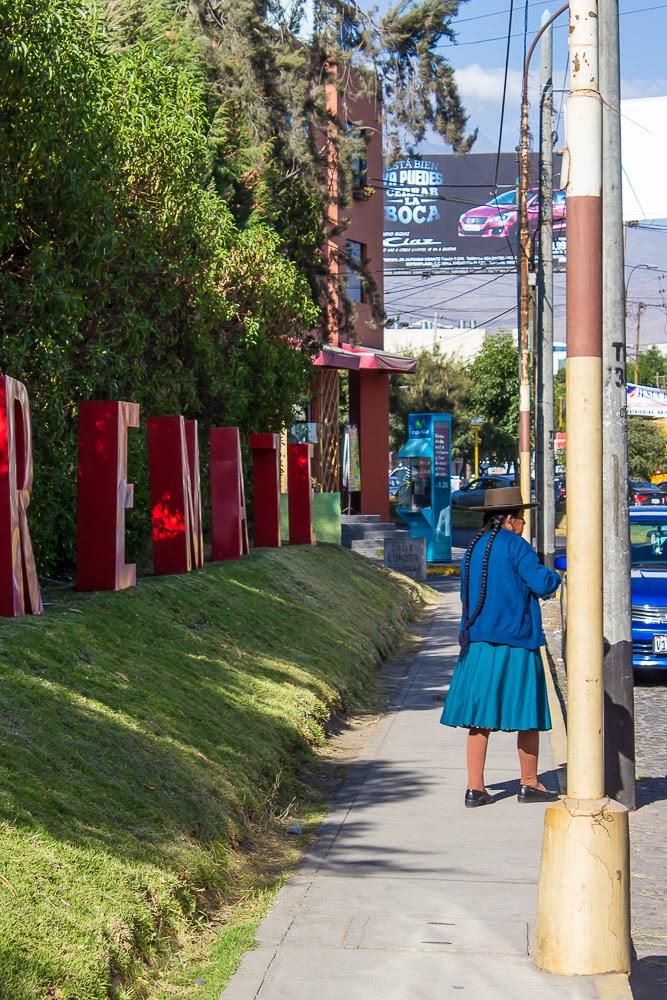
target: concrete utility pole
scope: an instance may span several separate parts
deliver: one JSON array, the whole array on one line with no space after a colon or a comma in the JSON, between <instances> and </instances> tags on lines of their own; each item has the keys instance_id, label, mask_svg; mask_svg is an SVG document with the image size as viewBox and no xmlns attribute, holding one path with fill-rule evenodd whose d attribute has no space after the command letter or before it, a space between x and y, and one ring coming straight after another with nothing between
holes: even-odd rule
<instances>
[{"instance_id":1,"label":"concrete utility pole","mask_svg":"<svg viewBox=\"0 0 667 1000\"><path fill-rule=\"evenodd\" d=\"M537 275L538 315L535 409L536 491L541 503L536 512L536 546L538 554L543 563L553 569L555 553L554 439L553 327L553 93L552 70L552 27L546 26L550 14L546 10L542 19L545 29L540 46L541 63L540 80L540 151L539 258Z\"/></svg>"},{"instance_id":2,"label":"concrete utility pole","mask_svg":"<svg viewBox=\"0 0 667 1000\"><path fill-rule=\"evenodd\" d=\"M627 412L624 271L624 241L622 214L622 184L620 130L620 73L618 0L606 0L599 8L599 51L600 89L602 99L603 197L603 299L603 470L602 483L603 505L603 632L605 639L604 670L604 746L605 792L631 810L636 807L635 774L634 683L632 663L631 571L627 483Z\"/></svg>"},{"instance_id":3,"label":"concrete utility pole","mask_svg":"<svg viewBox=\"0 0 667 1000\"><path fill-rule=\"evenodd\" d=\"M602 528L602 105L599 91L596 0L571 0L569 38L571 85L567 114L567 146L569 157L567 192L567 310L568 520L567 549L568 605L567 654L568 676L568 762L566 798L546 809L536 928L536 965L555 973L587 975L630 971L629 845L627 808L604 794L603 737Z\"/></svg>"}]
</instances>

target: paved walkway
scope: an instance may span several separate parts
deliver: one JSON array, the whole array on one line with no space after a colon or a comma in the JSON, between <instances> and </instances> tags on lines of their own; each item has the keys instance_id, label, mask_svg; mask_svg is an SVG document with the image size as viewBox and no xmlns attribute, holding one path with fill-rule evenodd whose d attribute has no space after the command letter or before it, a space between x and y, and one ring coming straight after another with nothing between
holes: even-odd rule
<instances>
[{"instance_id":1,"label":"paved walkway","mask_svg":"<svg viewBox=\"0 0 667 1000\"><path fill-rule=\"evenodd\" d=\"M631 996L624 976L562 978L535 969L531 956L544 811L543 804L518 805L515 736L494 733L490 745L486 782L499 796L495 804L476 810L464 809L466 732L439 726L439 713L456 657L459 608L457 579L429 580L442 596L427 637L397 698L353 769L322 829L322 838L282 891L257 932L258 949L248 952L224 993L224 1000L434 1000L458 994L479 1000L537 1000L626 1000ZM548 740L543 738L542 774L549 785L557 784Z\"/></svg>"}]
</instances>

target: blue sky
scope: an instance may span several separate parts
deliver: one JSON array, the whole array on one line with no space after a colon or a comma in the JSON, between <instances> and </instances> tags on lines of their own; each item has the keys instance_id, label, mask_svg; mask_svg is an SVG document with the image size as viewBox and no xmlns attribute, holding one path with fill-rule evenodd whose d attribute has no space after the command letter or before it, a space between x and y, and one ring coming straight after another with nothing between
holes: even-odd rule
<instances>
[{"instance_id":1,"label":"blue sky","mask_svg":"<svg viewBox=\"0 0 667 1000\"><path fill-rule=\"evenodd\" d=\"M479 127L480 135L473 151L488 152L497 149L500 128L501 106L510 15L510 0L470 0L462 4L453 25L457 33L457 44L444 44L440 50L454 68L461 98L470 117L469 125ZM620 0L621 94L623 99L667 95L667 62L665 58L665 41L667 37L667 4L654 0ZM543 3L515 0L512 15L509 68L502 143L502 150L513 150L518 142L522 69L525 49L539 30L544 11L555 12L563 3L556 2L549 6ZM554 89L563 91L567 86L567 11L554 24ZM536 84L539 72L539 50L530 62ZM555 107L557 111L565 95L555 94ZM429 151L436 152L436 144L428 144ZM561 120L558 139L563 140Z\"/></svg>"}]
</instances>

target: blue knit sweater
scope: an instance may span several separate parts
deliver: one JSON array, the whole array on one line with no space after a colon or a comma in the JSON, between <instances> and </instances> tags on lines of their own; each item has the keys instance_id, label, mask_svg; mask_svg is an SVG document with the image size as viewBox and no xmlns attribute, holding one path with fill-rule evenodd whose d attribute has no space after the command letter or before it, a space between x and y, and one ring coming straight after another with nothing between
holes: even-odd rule
<instances>
[{"instance_id":1,"label":"blue knit sweater","mask_svg":"<svg viewBox=\"0 0 667 1000\"><path fill-rule=\"evenodd\" d=\"M533 649L545 644L538 598L553 594L560 582L559 574L542 565L531 545L523 538L506 529L501 529L494 540L489 559L486 598L481 612L470 630L470 642L481 641ZM477 605L481 587L483 558L490 539L490 532L478 540L472 552L469 574L470 580L468 607L470 617ZM461 582L461 600L467 582L464 561Z\"/></svg>"}]
</instances>

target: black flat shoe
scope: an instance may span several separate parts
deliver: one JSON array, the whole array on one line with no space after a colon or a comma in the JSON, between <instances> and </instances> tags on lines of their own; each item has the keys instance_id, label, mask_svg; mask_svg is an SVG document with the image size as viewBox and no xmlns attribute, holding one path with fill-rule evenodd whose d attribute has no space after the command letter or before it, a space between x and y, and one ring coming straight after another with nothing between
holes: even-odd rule
<instances>
[{"instance_id":1,"label":"black flat shoe","mask_svg":"<svg viewBox=\"0 0 667 1000\"><path fill-rule=\"evenodd\" d=\"M554 802L558 800L559 796L559 792L547 790L543 790L526 785L521 785L517 796L518 802Z\"/></svg>"},{"instance_id":2,"label":"black flat shoe","mask_svg":"<svg viewBox=\"0 0 667 1000\"><path fill-rule=\"evenodd\" d=\"M472 789L468 789L465 794L465 808L473 808L489 804L494 802L494 797L487 792Z\"/></svg>"}]
</instances>

